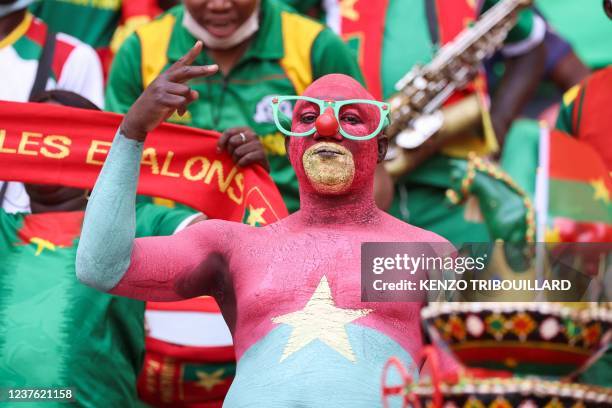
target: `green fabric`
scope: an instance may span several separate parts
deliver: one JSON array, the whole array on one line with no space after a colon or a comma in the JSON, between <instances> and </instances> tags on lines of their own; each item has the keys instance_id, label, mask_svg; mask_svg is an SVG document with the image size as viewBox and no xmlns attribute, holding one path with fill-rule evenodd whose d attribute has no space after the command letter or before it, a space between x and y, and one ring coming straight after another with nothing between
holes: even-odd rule
<instances>
[{"instance_id":1,"label":"green fabric","mask_svg":"<svg viewBox=\"0 0 612 408\"><path fill-rule=\"evenodd\" d=\"M578 94L570 103L566 103L565 98L560 102L560 108L555 127L560 130L568 134L576 136L581 123L583 103L586 91L586 86L584 83L576 86L580 86L580 90ZM578 123L574 123L574 110L577 109L576 122Z\"/></svg>"},{"instance_id":2,"label":"green fabric","mask_svg":"<svg viewBox=\"0 0 612 408\"><path fill-rule=\"evenodd\" d=\"M571 219L576 221L609 223L612 218L612 207L601 200L594 200L595 191L593 187L589 182L562 180L551 178L549 181L549 211L552 215ZM575 197L575 200L567 200L567 197ZM580 206L576 205L579 200Z\"/></svg>"},{"instance_id":3,"label":"green fabric","mask_svg":"<svg viewBox=\"0 0 612 408\"><path fill-rule=\"evenodd\" d=\"M479 207L472 209L463 204L454 205L445 197L448 189L460 194L462 182L467 176L467 161L462 159L453 159L441 156L435 156L413 172L399 180L396 186L396 194L390 213L398 218L417 226L440 234L457 246L467 243L496 241L500 239L506 242L517 243L524 243L526 227L526 209L523 203L523 197L509 187L506 183L478 170L468 191L469 195L479 200L471 205ZM474 221L468 214L478 209L485 223Z\"/></svg>"},{"instance_id":4,"label":"green fabric","mask_svg":"<svg viewBox=\"0 0 612 408\"><path fill-rule=\"evenodd\" d=\"M43 20L53 31L66 33L75 37L95 48L104 47L109 45L113 34L120 21L121 13L121 0L108 0L96 2L73 0L39 0L31 5L30 9L35 15Z\"/></svg>"},{"instance_id":5,"label":"green fabric","mask_svg":"<svg viewBox=\"0 0 612 408\"><path fill-rule=\"evenodd\" d=\"M321 6L321 0L278 0L281 2L290 6L295 10L300 13L306 15L312 10Z\"/></svg>"},{"instance_id":6,"label":"green fabric","mask_svg":"<svg viewBox=\"0 0 612 408\"><path fill-rule=\"evenodd\" d=\"M25 35L21 37L12 45L15 51L19 56L21 58L25 60L39 60L40 56L42 52L42 47Z\"/></svg>"},{"instance_id":7,"label":"green fabric","mask_svg":"<svg viewBox=\"0 0 612 408\"><path fill-rule=\"evenodd\" d=\"M575 99L574 101L567 105L563 102L560 104L560 108L555 127L560 130L568 134L573 134L573 112L575 103Z\"/></svg>"},{"instance_id":8,"label":"green fabric","mask_svg":"<svg viewBox=\"0 0 612 408\"><path fill-rule=\"evenodd\" d=\"M540 125L536 120L522 119L514 121L512 126L507 135L500 163L503 170L509 174L512 178L532 200L535 196L536 178L536 171L539 159L538 154L539 149Z\"/></svg>"},{"instance_id":9,"label":"green fabric","mask_svg":"<svg viewBox=\"0 0 612 408\"><path fill-rule=\"evenodd\" d=\"M198 100L189 105L189 114L178 123L199 128L221 131L238 126L249 126L259 135L266 149L271 169L271 175L279 188L289 211L295 211L299 206L297 179L284 151L284 137L276 130L269 105L270 96L297 93L280 64L280 60L284 54L280 12L287 7L270 0L263 0L260 29L243 57L227 76L218 73L210 77L193 80L189 85L201 94ZM141 61L141 49L138 37L134 35L127 39L119 51L112 66L107 88L106 107L110 111L125 113L142 92ZM314 79L330 73L338 72L352 76L363 82L355 57L344 43L327 28L316 37L311 56ZM176 17L175 24L168 51L169 66L190 49L196 41L182 25L183 7L179 6L167 11ZM214 62L204 51L193 64L209 64Z\"/></svg>"},{"instance_id":10,"label":"green fabric","mask_svg":"<svg viewBox=\"0 0 612 408\"><path fill-rule=\"evenodd\" d=\"M395 85L408 71L415 63L424 64L432 60L436 48L431 39L424 0L411 1L411 7L406 7L403 1L390 0L387 9L383 42L381 68L383 98L388 99L395 91ZM408 39L410 46L406 46Z\"/></svg>"},{"instance_id":11,"label":"green fabric","mask_svg":"<svg viewBox=\"0 0 612 408\"><path fill-rule=\"evenodd\" d=\"M457 246L472 242L489 242L489 235L486 225L480 222L473 222L465 219L465 205L452 205L446 197L446 191L453 186L453 180L451 176L455 167L464 165L465 160L453 159L439 155L432 158L418 168L412 173L400 179L395 186L394 200L389 211L392 215L406 222L439 234Z\"/></svg>"},{"instance_id":12,"label":"green fabric","mask_svg":"<svg viewBox=\"0 0 612 408\"><path fill-rule=\"evenodd\" d=\"M601 357L579 377L581 383L601 386L608 387L612 387L612 346L609 346L602 357Z\"/></svg>"},{"instance_id":13,"label":"green fabric","mask_svg":"<svg viewBox=\"0 0 612 408\"><path fill-rule=\"evenodd\" d=\"M602 6L602 0L585 0L581 1L571 0L536 0L536 5L545 17L548 23L565 39L570 42L578 56L591 68L602 68L612 64L612 52L610 52L610 38L612 38L612 23L606 16Z\"/></svg>"},{"instance_id":14,"label":"green fabric","mask_svg":"<svg viewBox=\"0 0 612 408\"><path fill-rule=\"evenodd\" d=\"M0 322L0 387L74 387L76 400L80 407L115 406L127 407L138 405L135 386L144 351L144 331L143 327L144 303L100 292L79 283L76 278L74 266L78 237L71 245L43 250L36 256L37 244L22 242L17 233L24 225L25 214L8 214L0 210ZM164 235L173 233L177 226L193 212L173 210L147 204L137 206L137 236ZM66 223L59 222L52 212L36 216L44 217L44 225L52 230L51 236L41 237L53 242L53 237L66 231ZM60 407L66 404L46 402L23 406Z\"/></svg>"}]
</instances>

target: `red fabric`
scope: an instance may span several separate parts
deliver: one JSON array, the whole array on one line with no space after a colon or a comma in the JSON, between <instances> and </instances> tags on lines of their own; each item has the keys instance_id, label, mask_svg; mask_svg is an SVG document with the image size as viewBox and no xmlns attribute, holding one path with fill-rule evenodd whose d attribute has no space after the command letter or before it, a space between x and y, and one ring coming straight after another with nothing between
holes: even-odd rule
<instances>
[{"instance_id":1,"label":"red fabric","mask_svg":"<svg viewBox=\"0 0 612 408\"><path fill-rule=\"evenodd\" d=\"M582 138L579 140L558 130L551 130L550 133L549 177L551 178L590 183L594 179L603 179L605 182L609 191L612 191L612 181L608 175L608 168L602 159L602 152L605 148L592 145ZM598 127L598 124L588 125L589 129ZM602 136L606 133L602 131ZM612 129L612 120L610 124Z\"/></svg>"},{"instance_id":2,"label":"red fabric","mask_svg":"<svg viewBox=\"0 0 612 408\"><path fill-rule=\"evenodd\" d=\"M156 0L124 0L122 3L122 17L121 19L122 23L132 17L141 16L148 16L152 18L162 13L163 10L159 7Z\"/></svg>"},{"instance_id":3,"label":"red fabric","mask_svg":"<svg viewBox=\"0 0 612 408\"><path fill-rule=\"evenodd\" d=\"M436 0L436 10L438 18L438 31L441 43L445 44L451 41L472 22L476 19L476 10L470 5L468 0Z\"/></svg>"},{"instance_id":4,"label":"red fabric","mask_svg":"<svg viewBox=\"0 0 612 408\"><path fill-rule=\"evenodd\" d=\"M579 94L574 107L575 116L581 117L578 124L577 135L579 139L591 145L603 158L607 169L612 171L612 145L610 135L610 129L612 129L612 67L608 67L592 75L587 81L581 92L584 93L583 103L580 105L580 99L582 95ZM580 112L575 112L580 108Z\"/></svg>"},{"instance_id":5,"label":"red fabric","mask_svg":"<svg viewBox=\"0 0 612 408\"><path fill-rule=\"evenodd\" d=\"M108 76L110 72L110 69L114 55L109 47L103 47L95 50L96 51L101 62L103 73L104 82L106 83Z\"/></svg>"},{"instance_id":6,"label":"red fabric","mask_svg":"<svg viewBox=\"0 0 612 408\"><path fill-rule=\"evenodd\" d=\"M59 80L64 66L68 58L72 52L74 50L75 46L66 42L58 40L56 42L52 66L52 69L55 76L56 80Z\"/></svg>"},{"instance_id":7,"label":"red fabric","mask_svg":"<svg viewBox=\"0 0 612 408\"><path fill-rule=\"evenodd\" d=\"M368 1L359 1L355 3L355 8L357 19L349 18L347 14L343 13L341 24L343 38L348 41L353 38L358 38L361 47L358 51L359 64L361 67L369 90L376 99L382 100L381 68L383 41L388 0L370 0Z\"/></svg>"},{"instance_id":8,"label":"red fabric","mask_svg":"<svg viewBox=\"0 0 612 408\"><path fill-rule=\"evenodd\" d=\"M233 380L235 361L233 347L186 347L161 341L147 337L145 346L147 351L142 371L138 378L137 385L139 396L142 400L154 406L163 407L206 408L221 407L224 398ZM208 387L202 384L190 373L195 370L201 373L212 373L222 370L217 384L212 384Z\"/></svg>"},{"instance_id":9,"label":"red fabric","mask_svg":"<svg viewBox=\"0 0 612 408\"><path fill-rule=\"evenodd\" d=\"M147 310L174 311L188 311L210 313L220 313L220 310L214 298L207 296L203 296L177 302L147 302Z\"/></svg>"},{"instance_id":10,"label":"red fabric","mask_svg":"<svg viewBox=\"0 0 612 408\"><path fill-rule=\"evenodd\" d=\"M189 361L195 363L213 363L234 362L235 358L233 346L206 347L184 346L170 343L150 337L146 337L146 346L147 352L158 353L164 356L175 359Z\"/></svg>"},{"instance_id":11,"label":"red fabric","mask_svg":"<svg viewBox=\"0 0 612 408\"><path fill-rule=\"evenodd\" d=\"M26 32L25 37L33 41L41 47L42 47L45 41L47 30L47 25L37 18L33 18L32 22Z\"/></svg>"},{"instance_id":12,"label":"red fabric","mask_svg":"<svg viewBox=\"0 0 612 408\"><path fill-rule=\"evenodd\" d=\"M453 350L460 360L469 364L475 364L485 362L503 362L510 358L512 358L519 362L540 363L544 363L548 365L561 364L574 364L579 366L585 363L590 357L590 353L573 353L569 351L560 351L543 349L540 345L534 345L531 349L523 346L517 347L508 346L506 347L496 346L488 347L481 344L475 344L473 348L464 347Z\"/></svg>"},{"instance_id":13,"label":"red fabric","mask_svg":"<svg viewBox=\"0 0 612 408\"><path fill-rule=\"evenodd\" d=\"M343 13L341 24L342 36L347 42L354 38L358 39L361 47L358 51L358 61L363 72L368 89L377 100L382 99L382 77L381 66L386 17L388 5L388 0L371 0L369 1L359 1L354 4L355 14L349 13ZM437 28L441 44L446 44L452 40L472 22L477 18L476 9L471 6L469 0L436 0ZM486 92L486 83L484 75L480 73L478 77L463 90L455 92L446 103L451 104L476 91ZM407 67L407 72L412 67Z\"/></svg>"},{"instance_id":14,"label":"red fabric","mask_svg":"<svg viewBox=\"0 0 612 408\"><path fill-rule=\"evenodd\" d=\"M80 211L73 211L71 212L61 212L47 213L29 214L25 216L22 228L18 231L18 235L23 244L30 244L33 239L43 240L55 246L64 247L70 247L73 243L80 235L84 212ZM62 228L57 228L59 224Z\"/></svg>"},{"instance_id":15,"label":"red fabric","mask_svg":"<svg viewBox=\"0 0 612 408\"><path fill-rule=\"evenodd\" d=\"M212 218L241 221L251 200L265 198L266 207L266 223L272 223L288 214L278 190L265 170L258 166L238 168L227 153L216 153L218 133L169 124L164 124L150 134L145 145L138 192L142 194L167 198L186 204L203 212ZM29 104L0 101L0 179L52 185L62 185L89 189L93 187L121 119L121 115L110 113L43 104Z\"/></svg>"}]
</instances>

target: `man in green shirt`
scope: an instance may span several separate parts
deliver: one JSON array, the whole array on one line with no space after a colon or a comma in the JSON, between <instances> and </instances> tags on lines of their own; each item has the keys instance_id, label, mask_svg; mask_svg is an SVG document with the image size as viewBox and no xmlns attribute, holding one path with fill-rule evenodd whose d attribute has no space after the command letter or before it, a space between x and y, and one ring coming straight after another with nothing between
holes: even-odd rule
<instances>
[{"instance_id":1,"label":"man in green shirt","mask_svg":"<svg viewBox=\"0 0 612 408\"><path fill-rule=\"evenodd\" d=\"M60 187L28 186L27 190L32 200L32 214L9 214L0 208L0 288L0 316L3 327L0 336L0 387L21 388L72 388L72 395L79 406L89 407L110 406L137 406L136 379L141 367L144 348L144 329L143 322L145 303L102 293L80 284L74 277L76 250L86 202L84 191ZM137 236L171 235L195 214L187 209L170 209L142 202L137 207ZM37 206L45 209L42 213L35 210ZM46 400L45 407L54 405ZM100 364L102 356L105 364Z\"/></svg>"},{"instance_id":2,"label":"man in green shirt","mask_svg":"<svg viewBox=\"0 0 612 408\"><path fill-rule=\"evenodd\" d=\"M185 0L183 5L175 7L152 22L138 29L121 47L111 69L107 90L106 109L124 114L152 80L189 50L198 39L203 41L205 49L193 63L197 65L219 64L219 72L210 77L192 81L189 85L199 93L199 98L189 105L187 112L182 116L174 115L168 121L195 127L225 132L230 148L236 148L247 139L257 135L267 151L272 176L282 194L289 211L295 211L299 206L297 181L286 155L283 138L274 125L270 101L273 95L300 94L314 80L328 73L343 73L362 80L360 70L351 52L338 36L321 24L299 15L273 0L226 2ZM282 108L290 111L291 105Z\"/></svg>"}]
</instances>

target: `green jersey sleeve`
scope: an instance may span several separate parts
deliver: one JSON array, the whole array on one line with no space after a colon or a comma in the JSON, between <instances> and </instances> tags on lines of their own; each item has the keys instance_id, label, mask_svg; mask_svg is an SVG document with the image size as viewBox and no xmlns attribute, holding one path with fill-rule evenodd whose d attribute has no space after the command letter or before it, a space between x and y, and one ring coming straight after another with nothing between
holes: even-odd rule
<instances>
[{"instance_id":1,"label":"green jersey sleeve","mask_svg":"<svg viewBox=\"0 0 612 408\"><path fill-rule=\"evenodd\" d=\"M505 45L501 52L507 57L514 57L524 54L528 52L543 41L546 31L546 25L543 19L535 13L534 9L530 7L523 10L519 13L517 21L515 25L508 35L505 41ZM502 0L485 0L481 13L483 13L501 1Z\"/></svg>"},{"instance_id":2,"label":"green jersey sleeve","mask_svg":"<svg viewBox=\"0 0 612 408\"><path fill-rule=\"evenodd\" d=\"M172 235L183 222L187 223L199 213L186 207L174 208L170 208L148 203L136 203L136 237L153 236L161 236Z\"/></svg>"},{"instance_id":3,"label":"green jersey sleeve","mask_svg":"<svg viewBox=\"0 0 612 408\"><path fill-rule=\"evenodd\" d=\"M321 5L321 0L281 0L281 2L292 7L293 9L302 14L306 14L312 9Z\"/></svg>"},{"instance_id":4,"label":"green jersey sleeve","mask_svg":"<svg viewBox=\"0 0 612 408\"><path fill-rule=\"evenodd\" d=\"M110 70L106 92L105 109L117 113L126 113L142 92L141 57L141 48L138 36L134 33L128 37L115 56Z\"/></svg>"},{"instance_id":5,"label":"green jersey sleeve","mask_svg":"<svg viewBox=\"0 0 612 408\"><path fill-rule=\"evenodd\" d=\"M365 82L362 74L357 62L356 56L342 40L340 37L333 33L330 29L326 28L320 32L313 44L311 54L311 61L313 72L313 79L319 78L327 74L335 73L339 73L351 76L365 86Z\"/></svg>"}]
</instances>

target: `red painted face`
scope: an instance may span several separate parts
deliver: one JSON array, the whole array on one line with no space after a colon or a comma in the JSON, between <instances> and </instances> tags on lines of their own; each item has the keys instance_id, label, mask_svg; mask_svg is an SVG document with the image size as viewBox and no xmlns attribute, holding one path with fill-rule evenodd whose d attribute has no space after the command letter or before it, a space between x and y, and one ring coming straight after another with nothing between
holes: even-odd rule
<instances>
[{"instance_id":1,"label":"red painted face","mask_svg":"<svg viewBox=\"0 0 612 408\"><path fill-rule=\"evenodd\" d=\"M317 105L304 101L299 101L293 110L292 131L301 132L315 124L315 134L307 137L294 137L290 139L288 153L303 191L324 194L342 194L358 191L371 192L375 170L378 158L378 144L376 136L370 140L358 141L344 138L339 131L340 126L352 135L366 135L375 130L379 122L379 113L376 108L363 105L350 105L342 108L339 114L340 124L335 118L332 108L328 107L321 116ZM304 91L304 96L325 100L338 101L352 99L362 99L375 100L357 81L348 76L340 74L329 74L315 81Z\"/></svg>"}]
</instances>

